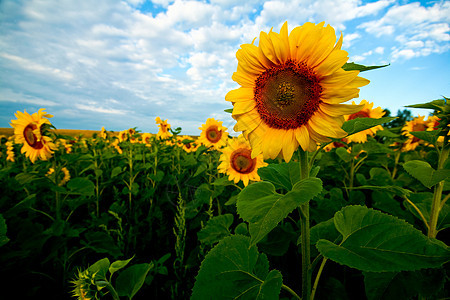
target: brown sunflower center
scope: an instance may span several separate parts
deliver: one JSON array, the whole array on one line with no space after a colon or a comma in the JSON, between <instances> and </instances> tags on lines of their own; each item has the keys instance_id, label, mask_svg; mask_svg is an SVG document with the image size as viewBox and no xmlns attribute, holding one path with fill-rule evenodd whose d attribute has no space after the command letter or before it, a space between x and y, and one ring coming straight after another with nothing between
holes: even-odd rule
<instances>
[{"instance_id":1,"label":"brown sunflower center","mask_svg":"<svg viewBox=\"0 0 450 300\"><path fill-rule=\"evenodd\" d=\"M352 114L349 116L348 120L352 120L358 118L368 118L370 117L367 111L359 111L359 112Z\"/></svg>"},{"instance_id":2,"label":"brown sunflower center","mask_svg":"<svg viewBox=\"0 0 450 300\"><path fill-rule=\"evenodd\" d=\"M23 132L24 137L29 146L37 150L43 148L44 145L43 144L41 140L40 141L33 131L38 128L37 127L35 124L28 124L25 128Z\"/></svg>"},{"instance_id":3,"label":"brown sunflower center","mask_svg":"<svg viewBox=\"0 0 450 300\"><path fill-rule=\"evenodd\" d=\"M244 174L249 174L255 169L257 160L256 158L251 159L251 150L244 148L240 148L232 152L230 159L232 168L239 173Z\"/></svg>"},{"instance_id":4,"label":"brown sunflower center","mask_svg":"<svg viewBox=\"0 0 450 300\"><path fill-rule=\"evenodd\" d=\"M414 124L412 130L413 131L424 131L426 130L426 126L423 124Z\"/></svg>"},{"instance_id":5,"label":"brown sunflower center","mask_svg":"<svg viewBox=\"0 0 450 300\"><path fill-rule=\"evenodd\" d=\"M222 135L222 131L220 131L216 125L212 125L214 126L209 126L207 130L206 131L206 138L212 143L216 143L221 140Z\"/></svg>"},{"instance_id":6,"label":"brown sunflower center","mask_svg":"<svg viewBox=\"0 0 450 300\"><path fill-rule=\"evenodd\" d=\"M284 129L292 129L297 128L307 123L312 116L317 110L321 101L322 88L318 79L314 71L303 63L297 63L292 60L288 60L285 64L275 66L267 70L260 75L255 82L254 95L258 112L262 120L271 128Z\"/></svg>"}]
</instances>

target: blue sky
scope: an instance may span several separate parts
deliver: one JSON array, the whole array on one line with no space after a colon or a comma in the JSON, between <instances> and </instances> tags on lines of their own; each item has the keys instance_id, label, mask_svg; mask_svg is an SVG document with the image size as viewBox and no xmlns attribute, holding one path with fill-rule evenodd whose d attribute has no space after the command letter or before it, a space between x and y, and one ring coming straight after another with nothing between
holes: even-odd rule
<instances>
[{"instance_id":1,"label":"blue sky","mask_svg":"<svg viewBox=\"0 0 450 300\"><path fill-rule=\"evenodd\" d=\"M350 61L368 65L377 65L390 63L390 67L361 73L372 82L361 90L357 103L363 98L395 113L405 105L425 102L450 95L450 1L416 1L304 0L270 1L245 0L176 1L160 0L149 1L139 0L114 1L110 0L82 1L64 0L53 1L17 0L1 0L0 5L0 127L10 127L9 123L17 110L33 113L42 107L55 116L50 120L56 128L98 130L103 126L108 130L118 131L134 127L144 132L157 133L156 116L168 120L172 127L183 127L182 133L198 135L200 126L210 117L220 119L231 131L235 122L224 110L232 106L224 100L226 92L239 86L230 79L237 66L235 55L241 44L249 43L263 31L273 30L279 32L284 21L288 21L289 30L308 21L317 23L323 21L335 27L337 36L342 32L344 36L343 48L349 52ZM423 114L424 110L413 110L413 114Z\"/></svg>"}]
</instances>

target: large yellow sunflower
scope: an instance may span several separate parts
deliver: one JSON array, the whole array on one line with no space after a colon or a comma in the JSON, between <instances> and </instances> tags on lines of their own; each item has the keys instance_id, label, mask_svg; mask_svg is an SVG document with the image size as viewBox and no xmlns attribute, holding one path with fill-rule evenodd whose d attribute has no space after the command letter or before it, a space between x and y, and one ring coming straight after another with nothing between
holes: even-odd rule
<instances>
[{"instance_id":1,"label":"large yellow sunflower","mask_svg":"<svg viewBox=\"0 0 450 300\"><path fill-rule=\"evenodd\" d=\"M198 140L199 142L207 147L213 146L216 149L220 149L221 147L226 145L228 136L227 128L221 125L224 123L222 121L218 121L213 118L208 118L205 124L198 128L202 130L200 136Z\"/></svg>"},{"instance_id":2,"label":"large yellow sunflower","mask_svg":"<svg viewBox=\"0 0 450 300\"><path fill-rule=\"evenodd\" d=\"M385 113L380 106L372 110L373 103L362 100L360 105L364 105L362 109L358 112L345 116L345 121L350 120L358 118L373 118L377 119L382 117ZM367 135L374 136L378 130L383 130L383 127L380 125L378 125L360 132L354 134L347 137L348 142L363 143L367 142ZM352 104L355 105L355 101L352 101Z\"/></svg>"},{"instance_id":3,"label":"large yellow sunflower","mask_svg":"<svg viewBox=\"0 0 450 300\"><path fill-rule=\"evenodd\" d=\"M237 120L234 130L243 132L251 143L253 157L263 152L264 158L276 158L280 153L287 162L299 145L306 151L315 151L318 143L328 142L330 137L339 139L347 135L341 128L344 121L344 116L357 112L361 106L339 104L359 96L359 88L369 83L366 79L358 77L359 71L345 71L341 68L348 60L348 52L341 50L342 34L337 43L334 29L330 25L307 23L295 28L289 35L286 21L278 34L272 31L268 33L261 32L258 46L251 44L243 44L237 52L238 66L232 77L241 87L231 91L226 96L226 100L234 104L232 116Z\"/></svg>"},{"instance_id":4,"label":"large yellow sunflower","mask_svg":"<svg viewBox=\"0 0 450 300\"><path fill-rule=\"evenodd\" d=\"M25 109L24 113L17 111L16 116L17 120L11 120L11 125L14 129L15 143L22 144L21 153L25 153L25 156L29 158L33 164L39 157L42 160L46 160L52 157L53 151L57 149L51 138L45 135L44 134L44 126L51 126L50 120L46 119L54 116L46 113L44 109L39 109L37 113L28 114Z\"/></svg>"},{"instance_id":5,"label":"large yellow sunflower","mask_svg":"<svg viewBox=\"0 0 450 300\"><path fill-rule=\"evenodd\" d=\"M410 121L405 122L405 124L402 129L402 134L406 136L409 139L404 143L403 147L404 151L411 151L416 149L419 144L424 143L424 141L410 134L410 132L419 131L426 131L428 127L428 122L424 120L425 116L420 116L419 114L419 116Z\"/></svg>"},{"instance_id":6,"label":"large yellow sunflower","mask_svg":"<svg viewBox=\"0 0 450 300\"><path fill-rule=\"evenodd\" d=\"M246 139L241 135L238 138L230 139L227 147L224 148L220 157L220 164L218 167L218 172L227 174L230 181L237 183L242 180L246 187L250 181L260 181L260 178L257 172L258 168L268 165L264 162L262 154L257 155L256 157L252 158L250 145Z\"/></svg>"},{"instance_id":7,"label":"large yellow sunflower","mask_svg":"<svg viewBox=\"0 0 450 300\"><path fill-rule=\"evenodd\" d=\"M155 122L156 120L156 124L158 124L159 130L157 134L157 138L161 139L165 139L170 137L173 134L168 130L172 127L170 126L172 125L168 124L167 120L161 120L160 117L156 117Z\"/></svg>"}]
</instances>

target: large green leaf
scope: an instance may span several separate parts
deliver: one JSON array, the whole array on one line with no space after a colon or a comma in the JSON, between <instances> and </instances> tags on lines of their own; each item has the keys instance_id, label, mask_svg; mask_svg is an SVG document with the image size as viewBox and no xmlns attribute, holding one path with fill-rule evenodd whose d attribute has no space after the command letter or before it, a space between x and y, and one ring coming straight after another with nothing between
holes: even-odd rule
<instances>
[{"instance_id":1,"label":"large green leaf","mask_svg":"<svg viewBox=\"0 0 450 300\"><path fill-rule=\"evenodd\" d=\"M280 188L284 189L288 191L292 189L292 187L296 182L300 181L300 167L298 162L292 161L288 163L283 162L279 164L269 164L268 166L258 169L258 174L263 181L268 181L272 183L277 189Z\"/></svg>"},{"instance_id":2,"label":"large green leaf","mask_svg":"<svg viewBox=\"0 0 450 300\"><path fill-rule=\"evenodd\" d=\"M282 283L282 276L280 272L276 270L269 271L268 261L266 255L259 253L256 246L251 246L249 237L234 235L225 238L218 243L206 256L202 263L193 288L192 300L215 299L247 299L251 300L260 299L278 299Z\"/></svg>"},{"instance_id":3,"label":"large green leaf","mask_svg":"<svg viewBox=\"0 0 450 300\"><path fill-rule=\"evenodd\" d=\"M94 194L95 186L93 182L86 177L77 177L72 179L67 183L67 187L70 191L68 192L71 194L75 194L87 196L93 196Z\"/></svg>"},{"instance_id":4,"label":"large green leaf","mask_svg":"<svg viewBox=\"0 0 450 300\"><path fill-rule=\"evenodd\" d=\"M361 72L370 70L375 69L382 68L388 66L389 66L389 64L385 65L375 66L366 66L352 62L350 63L345 63L343 67L342 68L346 71L348 71L357 70Z\"/></svg>"},{"instance_id":5,"label":"large green leaf","mask_svg":"<svg viewBox=\"0 0 450 300\"><path fill-rule=\"evenodd\" d=\"M409 133L420 139L428 142L432 144L435 144L437 141L441 132L441 130L434 130L430 131L413 131Z\"/></svg>"},{"instance_id":6,"label":"large green leaf","mask_svg":"<svg viewBox=\"0 0 450 300\"><path fill-rule=\"evenodd\" d=\"M412 271L424 268L432 268L439 267L450 259L450 252L445 244L436 240L428 238L410 224L393 216L362 206L348 206L335 214L334 221L336 228L343 236L343 241L338 245L326 240L322 239L317 242L316 247L323 256L341 264L364 271L373 272L408 271Z\"/></svg>"},{"instance_id":7,"label":"large green leaf","mask_svg":"<svg viewBox=\"0 0 450 300\"><path fill-rule=\"evenodd\" d=\"M142 286L148 273L153 267L153 263L148 264L147 262L142 264L137 264L129 267L120 273L116 281L116 290L119 296L126 296L130 299L132 299Z\"/></svg>"},{"instance_id":8,"label":"large green leaf","mask_svg":"<svg viewBox=\"0 0 450 300\"><path fill-rule=\"evenodd\" d=\"M96 275L95 276L96 280L102 280L106 279L106 275L110 266L110 262L108 258L104 258L102 259L101 259L88 268L89 272Z\"/></svg>"},{"instance_id":9,"label":"large green leaf","mask_svg":"<svg viewBox=\"0 0 450 300\"><path fill-rule=\"evenodd\" d=\"M443 180L444 180L450 176L450 169L446 169L436 170L431 167L430 164L424 161L417 160L413 160L407 162L403 165L404 169L412 176L421 182L425 187L430 188L438 183Z\"/></svg>"},{"instance_id":10,"label":"large green leaf","mask_svg":"<svg viewBox=\"0 0 450 300\"><path fill-rule=\"evenodd\" d=\"M371 128L375 126L385 124L397 118L395 117L383 117L381 118L376 119L370 118L357 118L350 120L346 121L342 126L342 129L346 131L349 135Z\"/></svg>"},{"instance_id":11,"label":"large green leaf","mask_svg":"<svg viewBox=\"0 0 450 300\"><path fill-rule=\"evenodd\" d=\"M409 105L408 105L404 107L419 108L429 109L438 110L443 110L444 106L445 108L446 103L444 99L440 99L438 100L433 100L433 101L421 104Z\"/></svg>"},{"instance_id":12,"label":"large green leaf","mask_svg":"<svg viewBox=\"0 0 450 300\"><path fill-rule=\"evenodd\" d=\"M210 245L214 244L219 241L223 238L231 234L229 228L232 225L234 218L232 214L225 214L223 215L215 216L208 221L205 227L200 230L197 234L199 241L203 244Z\"/></svg>"},{"instance_id":13,"label":"large green leaf","mask_svg":"<svg viewBox=\"0 0 450 300\"><path fill-rule=\"evenodd\" d=\"M275 191L275 187L272 183L263 181L254 183L248 186L242 190L238 197L237 206L238 213L244 221L249 222L249 230L251 238L251 244L254 245L267 235L271 230L291 212L300 205L309 201L322 190L322 183L320 179L316 178L308 178L298 182L293 186L292 190L285 194L280 194Z\"/></svg>"}]
</instances>

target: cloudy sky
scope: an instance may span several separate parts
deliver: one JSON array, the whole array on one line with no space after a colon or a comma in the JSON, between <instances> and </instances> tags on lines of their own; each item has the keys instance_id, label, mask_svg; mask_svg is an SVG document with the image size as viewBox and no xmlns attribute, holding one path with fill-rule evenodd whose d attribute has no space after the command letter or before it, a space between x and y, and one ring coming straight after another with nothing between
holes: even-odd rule
<instances>
[{"instance_id":1,"label":"cloudy sky","mask_svg":"<svg viewBox=\"0 0 450 300\"><path fill-rule=\"evenodd\" d=\"M278 33L284 21L288 21L289 30L308 21L317 23L323 21L335 27L337 36L342 32L344 36L344 49L349 52L350 61L368 65L391 64L386 68L369 71L361 74L372 82L361 90L359 100L366 99L383 108L389 108L394 114L404 106L450 96L450 1L288 0L284 1L230 0L191 1L145 0L95 0L0 0L0 127L10 127L9 123L17 110L33 113L42 107L55 116L50 120L57 128L99 130L103 125L108 130L118 131L134 127L144 132L157 132L155 117L166 119L175 127L182 127L185 134L199 134L199 128L210 116L223 121L231 130L235 122L222 110L233 107L224 100L226 92L239 86L230 79L237 66L235 54L241 44L249 43L263 31L272 29ZM424 112L415 110L413 114Z\"/></svg>"}]
</instances>

